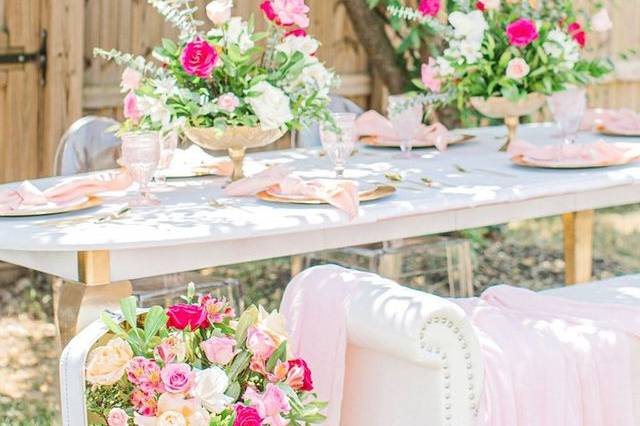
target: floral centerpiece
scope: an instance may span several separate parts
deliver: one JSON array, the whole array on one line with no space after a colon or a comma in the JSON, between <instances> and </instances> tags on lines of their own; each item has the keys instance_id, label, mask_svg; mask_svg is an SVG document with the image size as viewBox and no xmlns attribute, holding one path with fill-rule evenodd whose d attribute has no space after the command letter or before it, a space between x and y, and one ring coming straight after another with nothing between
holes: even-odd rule
<instances>
[{"instance_id":1,"label":"floral centerpiece","mask_svg":"<svg viewBox=\"0 0 640 426\"><path fill-rule=\"evenodd\" d=\"M571 0L548 1L526 0L485 0L474 2L459 0L454 2L445 25L437 18L440 11L440 0L422 0L418 10L402 7L390 7L390 13L432 27L446 40L446 47L441 54L422 66L422 78L414 82L421 90L432 93L447 93L450 101L455 101L460 110L469 102L482 113L493 118L508 118L507 124L517 125L517 117L530 114L544 104L545 96L572 86L584 85L604 76L613 69L609 61L586 59L584 53L588 44L588 32L607 32L612 26L606 9L601 9L587 20L582 20L589 15L586 10L578 9Z\"/></svg>"},{"instance_id":2,"label":"floral centerpiece","mask_svg":"<svg viewBox=\"0 0 640 426\"><path fill-rule=\"evenodd\" d=\"M265 32L256 32L253 16L247 20L232 15L232 0L213 0L206 8L209 25L197 20L190 0L146 0L180 31L179 41L165 39L153 52L153 62L114 50L95 49L95 54L127 67L123 75L122 88L125 93L124 114L127 120L122 129L166 128L177 122L184 126L185 134L196 143L211 149L229 149L237 168L241 168L245 149L274 142L289 129L296 129L320 121L332 121L327 106L330 101L329 92L337 83L336 75L315 57L320 43L307 34L309 7L301 0L264 0L259 11L268 24ZM241 177L241 170L237 170L235 178Z\"/></svg>"},{"instance_id":3,"label":"floral centerpiece","mask_svg":"<svg viewBox=\"0 0 640 426\"><path fill-rule=\"evenodd\" d=\"M87 392L87 406L91 423L112 426L136 425L143 426L261 426L305 425L321 423L325 418L320 412L327 404L315 400L311 373L304 359L290 357L284 320L277 312L268 313L263 309L252 306L237 319L228 302L205 295L197 298L191 284L184 302L165 309L155 306L138 318L134 297L121 301L123 325L106 312L101 315L112 334L106 344L94 348L89 354L86 368Z\"/></svg>"}]
</instances>

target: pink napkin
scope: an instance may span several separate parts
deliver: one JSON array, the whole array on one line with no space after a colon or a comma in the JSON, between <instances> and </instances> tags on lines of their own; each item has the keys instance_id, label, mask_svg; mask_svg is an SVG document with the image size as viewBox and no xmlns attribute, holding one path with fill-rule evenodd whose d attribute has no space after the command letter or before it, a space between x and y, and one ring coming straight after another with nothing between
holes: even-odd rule
<instances>
[{"instance_id":1,"label":"pink napkin","mask_svg":"<svg viewBox=\"0 0 640 426\"><path fill-rule=\"evenodd\" d=\"M608 109L593 109L586 112L581 129L588 131L599 130L606 130L610 132L622 134L636 134L640 133L640 115L634 111L629 109L612 110Z\"/></svg>"},{"instance_id":2,"label":"pink napkin","mask_svg":"<svg viewBox=\"0 0 640 426\"><path fill-rule=\"evenodd\" d=\"M24 181L16 190L8 190L0 192L0 211L10 211L15 210L23 206L38 206L45 205L49 203L60 204L64 204L84 196L89 196L101 192L122 190L128 188L132 182L130 174L123 169L116 171L111 171L79 178L63 182L43 191L34 186L30 181Z\"/></svg>"},{"instance_id":3,"label":"pink napkin","mask_svg":"<svg viewBox=\"0 0 640 426\"><path fill-rule=\"evenodd\" d=\"M631 154L631 148L621 146L599 140L593 143L584 144L558 145L551 145L537 146L518 139L510 144L508 153L513 157L521 155L527 159L542 161L558 162L563 161L569 162L590 163L600 162L605 163L617 163L622 161Z\"/></svg>"},{"instance_id":4,"label":"pink napkin","mask_svg":"<svg viewBox=\"0 0 640 426\"><path fill-rule=\"evenodd\" d=\"M397 136L392 124L390 120L375 111L371 110L359 116L356 122L356 132L358 137L365 136L375 136L384 141L400 144L400 140ZM446 127L439 122L429 126L424 125L420 125L414 137L414 146L435 146L438 150L442 151L446 150L450 136Z\"/></svg>"},{"instance_id":5,"label":"pink napkin","mask_svg":"<svg viewBox=\"0 0 640 426\"><path fill-rule=\"evenodd\" d=\"M304 196L324 201L337 208L346 212L351 219L358 215L359 207L359 195L357 183L346 180L342 181L316 180L307 181L290 175L290 171L282 166L273 166L253 176L229 184L224 190L226 196L249 196L254 195L264 190L272 190L282 195Z\"/></svg>"}]
</instances>

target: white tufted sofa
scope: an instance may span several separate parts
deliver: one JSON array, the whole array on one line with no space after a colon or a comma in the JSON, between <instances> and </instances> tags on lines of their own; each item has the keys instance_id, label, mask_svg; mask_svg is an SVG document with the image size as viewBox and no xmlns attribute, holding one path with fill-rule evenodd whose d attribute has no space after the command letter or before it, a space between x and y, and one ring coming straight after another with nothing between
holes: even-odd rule
<instances>
[{"instance_id":1,"label":"white tufted sofa","mask_svg":"<svg viewBox=\"0 0 640 426\"><path fill-rule=\"evenodd\" d=\"M348 342L341 426L472 426L483 386L482 360L477 340L461 308L445 299L392 284L359 286L357 292L352 297L348 314ZM60 364L63 426L86 426L86 411L84 403L84 367L88 351L108 330L99 322L95 322L74 338L64 351ZM547 291L556 296L592 302L640 304L640 275ZM640 341L632 348L634 395L636 418L640 418Z\"/></svg>"}]
</instances>

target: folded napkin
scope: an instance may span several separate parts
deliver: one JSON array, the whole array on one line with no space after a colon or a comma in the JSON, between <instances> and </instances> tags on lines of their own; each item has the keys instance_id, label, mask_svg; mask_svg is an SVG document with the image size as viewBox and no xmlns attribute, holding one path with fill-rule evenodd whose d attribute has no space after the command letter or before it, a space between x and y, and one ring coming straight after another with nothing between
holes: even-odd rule
<instances>
[{"instance_id":1,"label":"folded napkin","mask_svg":"<svg viewBox=\"0 0 640 426\"><path fill-rule=\"evenodd\" d=\"M369 110L356 119L356 132L358 137L365 136L374 136L386 142L397 143L399 147L401 141L398 137L390 120L375 111ZM436 123L429 126L421 124L414 135L413 142L413 146L435 146L438 150L443 151L447 149L448 142L450 138L449 132L445 126L440 123Z\"/></svg>"},{"instance_id":2,"label":"folded napkin","mask_svg":"<svg viewBox=\"0 0 640 426\"><path fill-rule=\"evenodd\" d=\"M192 145L185 149L176 149L173 156L169 169L174 170L183 170L196 168L200 167L214 170L217 175L224 176L231 176L233 173L233 163L228 160L221 160L209 154L200 147L196 145Z\"/></svg>"},{"instance_id":3,"label":"folded napkin","mask_svg":"<svg viewBox=\"0 0 640 426\"><path fill-rule=\"evenodd\" d=\"M581 129L588 131L599 130L606 130L610 132L622 134L636 134L640 133L640 115L634 111L629 109L609 110L611 109L593 109L586 112Z\"/></svg>"},{"instance_id":4,"label":"folded napkin","mask_svg":"<svg viewBox=\"0 0 640 426\"><path fill-rule=\"evenodd\" d=\"M631 154L631 148L609 143L599 140L593 143L562 145L551 145L537 146L520 140L510 143L508 153L513 157L521 155L527 159L538 161L561 162L559 161L585 163L617 163L621 162Z\"/></svg>"},{"instance_id":5,"label":"folded napkin","mask_svg":"<svg viewBox=\"0 0 640 426\"><path fill-rule=\"evenodd\" d=\"M65 181L43 191L39 189L30 182L26 180L14 190L0 191L0 211L13 211L22 207L51 206L61 206L72 202L81 198L101 192L122 190L128 188L132 182L131 176L126 170L122 169L117 171L111 171Z\"/></svg>"},{"instance_id":6,"label":"folded napkin","mask_svg":"<svg viewBox=\"0 0 640 426\"><path fill-rule=\"evenodd\" d=\"M345 180L340 181L324 180L313 180L307 181L290 175L290 171L285 166L273 166L253 176L229 184L224 190L226 196L251 196L265 190L270 190L282 195L293 196L303 196L324 201L333 206L346 212L351 219L358 215L359 207L359 194L357 182Z\"/></svg>"}]
</instances>

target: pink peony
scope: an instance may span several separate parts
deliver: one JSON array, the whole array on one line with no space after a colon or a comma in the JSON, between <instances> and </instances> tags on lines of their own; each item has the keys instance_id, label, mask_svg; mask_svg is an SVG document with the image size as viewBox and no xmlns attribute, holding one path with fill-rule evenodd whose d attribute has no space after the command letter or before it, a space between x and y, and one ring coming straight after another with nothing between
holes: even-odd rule
<instances>
[{"instance_id":1,"label":"pink peony","mask_svg":"<svg viewBox=\"0 0 640 426\"><path fill-rule=\"evenodd\" d=\"M112 408L109 413L107 419L107 426L127 426L129 417L123 409L119 408Z\"/></svg>"},{"instance_id":2,"label":"pink peony","mask_svg":"<svg viewBox=\"0 0 640 426\"><path fill-rule=\"evenodd\" d=\"M430 57L428 63L422 65L421 74L421 79L423 84L428 88L434 92L440 92L441 88L441 82L438 76L438 68L436 62L434 58Z\"/></svg>"},{"instance_id":3,"label":"pink peony","mask_svg":"<svg viewBox=\"0 0 640 426\"><path fill-rule=\"evenodd\" d=\"M235 316L234 310L229 306L224 298L220 299L215 298L210 295L204 295L199 297L198 304L205 309L209 323L214 324L223 322L225 318L231 318ZM235 105L234 110L239 104L239 99L230 93L219 98L218 97L218 102L221 107L225 106L230 108L231 106ZM221 100L221 98L226 96L229 98Z\"/></svg>"},{"instance_id":4,"label":"pink peony","mask_svg":"<svg viewBox=\"0 0 640 426\"><path fill-rule=\"evenodd\" d=\"M138 107L137 98L133 91L129 91L127 95L124 100L124 109L123 113L125 117L131 120L135 123L138 123L143 116L143 114Z\"/></svg>"},{"instance_id":5,"label":"pink peony","mask_svg":"<svg viewBox=\"0 0 640 426\"><path fill-rule=\"evenodd\" d=\"M288 422L280 415L288 413L291 409L287 398L283 390L270 382L266 387L264 394L259 394L253 387L248 387L244 395L244 399L250 401L255 407L260 416L263 418L263 422L272 426L284 426Z\"/></svg>"},{"instance_id":6,"label":"pink peony","mask_svg":"<svg viewBox=\"0 0 640 426\"><path fill-rule=\"evenodd\" d=\"M289 371L287 379L287 383L296 391L310 391L314 390L311 372L306 362L302 359L288 360Z\"/></svg>"},{"instance_id":7,"label":"pink peony","mask_svg":"<svg viewBox=\"0 0 640 426\"><path fill-rule=\"evenodd\" d=\"M569 33L574 40L579 44L582 49L586 46L586 33L580 24L576 22L573 23L569 24L568 29L567 27Z\"/></svg>"},{"instance_id":8,"label":"pink peony","mask_svg":"<svg viewBox=\"0 0 640 426\"><path fill-rule=\"evenodd\" d=\"M209 78L218 62L219 56L216 50L205 40L197 36L194 41L189 42L185 47L180 58L181 63L186 73L190 75L202 78Z\"/></svg>"},{"instance_id":9,"label":"pink peony","mask_svg":"<svg viewBox=\"0 0 640 426\"><path fill-rule=\"evenodd\" d=\"M539 36L534 22L523 18L520 18L507 26L506 33L507 36L511 45L519 47L524 47L528 45L538 38Z\"/></svg>"},{"instance_id":10,"label":"pink peony","mask_svg":"<svg viewBox=\"0 0 640 426\"><path fill-rule=\"evenodd\" d=\"M263 420L256 409L254 407L246 406L239 404L235 406L236 417L234 421L233 426L261 426Z\"/></svg>"},{"instance_id":11,"label":"pink peony","mask_svg":"<svg viewBox=\"0 0 640 426\"><path fill-rule=\"evenodd\" d=\"M251 326L248 330L246 347L257 357L263 360L265 360L269 358L277 348L273 338L263 331L255 326Z\"/></svg>"},{"instance_id":12,"label":"pink peony","mask_svg":"<svg viewBox=\"0 0 640 426\"><path fill-rule=\"evenodd\" d=\"M122 72L121 85L123 91L129 91L133 90L138 89L142 80L142 74L138 71L128 67Z\"/></svg>"},{"instance_id":13,"label":"pink peony","mask_svg":"<svg viewBox=\"0 0 640 426\"><path fill-rule=\"evenodd\" d=\"M231 113L235 111L240 104L239 99L235 95L231 93L226 94L222 95L217 99L217 103L220 108L224 111ZM211 317L210 322L214 323L222 321L211 321Z\"/></svg>"},{"instance_id":14,"label":"pink peony","mask_svg":"<svg viewBox=\"0 0 640 426\"><path fill-rule=\"evenodd\" d=\"M191 371L191 367L187 364L182 363L178 364L169 364L164 367L161 372L161 378L167 392L172 393L183 393L189 391L195 382L195 372Z\"/></svg>"},{"instance_id":15,"label":"pink peony","mask_svg":"<svg viewBox=\"0 0 640 426\"><path fill-rule=\"evenodd\" d=\"M310 9L304 2L304 0L265 0L260 6L267 19L274 22L278 25L283 26L287 26L296 25L302 28L308 27L309 23L309 19L307 15Z\"/></svg>"},{"instance_id":16,"label":"pink peony","mask_svg":"<svg viewBox=\"0 0 640 426\"><path fill-rule=\"evenodd\" d=\"M201 343L201 347L205 354L208 360L212 363L220 365L226 365L233 360L236 353L235 348L236 340L229 337L211 337L211 338Z\"/></svg>"},{"instance_id":17,"label":"pink peony","mask_svg":"<svg viewBox=\"0 0 640 426\"><path fill-rule=\"evenodd\" d=\"M424 16L428 15L433 17L437 16L439 12L441 7L440 0L421 0L418 9Z\"/></svg>"},{"instance_id":18,"label":"pink peony","mask_svg":"<svg viewBox=\"0 0 640 426\"><path fill-rule=\"evenodd\" d=\"M178 304L170 307L167 311L168 320L167 322L167 326L175 329L182 330L186 329L188 326L192 331L200 328L207 328L209 325L207 318L207 311L200 306L187 304Z\"/></svg>"}]
</instances>

